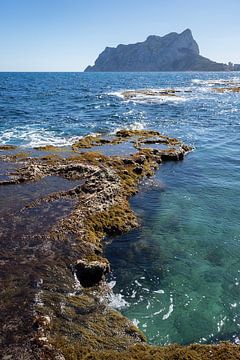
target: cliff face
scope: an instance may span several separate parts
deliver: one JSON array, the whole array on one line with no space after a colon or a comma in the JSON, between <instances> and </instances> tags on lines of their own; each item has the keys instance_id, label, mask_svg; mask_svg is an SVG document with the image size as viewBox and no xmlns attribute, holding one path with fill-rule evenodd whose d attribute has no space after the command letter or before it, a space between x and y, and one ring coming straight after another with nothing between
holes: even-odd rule
<instances>
[{"instance_id":1,"label":"cliff face","mask_svg":"<svg viewBox=\"0 0 240 360\"><path fill-rule=\"evenodd\" d=\"M84 71L220 71L227 70L227 66L224 64L214 62L204 57L200 56L198 44L197 44L192 35L191 30L188 29L179 34L173 32L162 37L151 35L143 42L127 45L119 45L115 48L107 47L99 56L96 61L94 66L88 66Z\"/></svg>"}]
</instances>

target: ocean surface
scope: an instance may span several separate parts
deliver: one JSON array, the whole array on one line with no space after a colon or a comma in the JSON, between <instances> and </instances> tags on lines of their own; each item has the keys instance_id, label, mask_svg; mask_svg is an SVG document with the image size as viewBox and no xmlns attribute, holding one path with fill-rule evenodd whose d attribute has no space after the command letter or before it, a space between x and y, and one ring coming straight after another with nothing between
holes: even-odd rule
<instances>
[{"instance_id":1,"label":"ocean surface","mask_svg":"<svg viewBox=\"0 0 240 360\"><path fill-rule=\"evenodd\" d=\"M112 274L108 280L113 292L109 299L111 305L119 309L143 330L151 343L158 344L204 342L215 342L221 340L230 340L239 343L240 313L240 189L240 93L225 92L221 93L214 91L214 87L240 86L240 73L0 73L0 144L13 144L30 147L48 144L59 145L70 145L77 137L92 133L113 133L120 128L139 129L155 129L167 135L180 138L195 149L181 162L164 164L153 178L144 182L138 195L131 199L131 205L138 215L142 226L123 236L108 240L104 250L112 265ZM127 100L121 95L124 90L149 89L170 89L180 90L177 96L149 96L139 95Z\"/></svg>"}]
</instances>

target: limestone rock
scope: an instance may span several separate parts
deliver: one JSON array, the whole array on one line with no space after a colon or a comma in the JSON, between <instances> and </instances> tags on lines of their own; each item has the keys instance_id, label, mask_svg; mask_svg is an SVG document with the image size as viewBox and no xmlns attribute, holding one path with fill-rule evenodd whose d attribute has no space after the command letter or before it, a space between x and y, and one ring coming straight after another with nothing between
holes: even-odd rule
<instances>
[{"instance_id":1,"label":"limestone rock","mask_svg":"<svg viewBox=\"0 0 240 360\"><path fill-rule=\"evenodd\" d=\"M115 48L107 47L99 56L96 61L94 66L88 66L85 71L127 71L131 72L140 71L221 71L228 70L228 65L214 62L200 55L198 44L194 39L190 29L187 29L180 34L173 32L162 37L153 35L149 36L145 41L134 44L124 45L120 44Z\"/></svg>"}]
</instances>

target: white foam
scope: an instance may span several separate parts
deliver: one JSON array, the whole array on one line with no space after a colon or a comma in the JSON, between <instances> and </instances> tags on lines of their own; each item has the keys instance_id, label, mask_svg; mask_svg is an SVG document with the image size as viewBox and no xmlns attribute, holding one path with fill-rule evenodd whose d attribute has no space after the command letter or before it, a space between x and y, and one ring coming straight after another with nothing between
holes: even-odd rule
<instances>
[{"instance_id":1,"label":"white foam","mask_svg":"<svg viewBox=\"0 0 240 360\"><path fill-rule=\"evenodd\" d=\"M151 306L151 304L149 300L148 299L146 309L149 309Z\"/></svg>"},{"instance_id":2,"label":"white foam","mask_svg":"<svg viewBox=\"0 0 240 360\"><path fill-rule=\"evenodd\" d=\"M142 287L142 284L137 280L133 281L136 282L134 283L140 287Z\"/></svg>"},{"instance_id":3,"label":"white foam","mask_svg":"<svg viewBox=\"0 0 240 360\"><path fill-rule=\"evenodd\" d=\"M115 96L125 100L126 102L130 102L143 104L148 103L156 104L170 102L174 102L172 103L179 102L184 102L188 99L185 97L166 95L162 95L158 92L163 91L164 91L164 89L152 88L146 89L150 91L157 94L150 95L139 93L138 93L136 89L127 89L108 93L107 95ZM133 92L136 91L135 95L130 98L131 99L126 99L123 94L127 91Z\"/></svg>"},{"instance_id":4,"label":"white foam","mask_svg":"<svg viewBox=\"0 0 240 360\"><path fill-rule=\"evenodd\" d=\"M107 93L106 95L119 97L120 98L124 99L123 92L127 90L120 90L122 91L118 91Z\"/></svg>"},{"instance_id":5,"label":"white foam","mask_svg":"<svg viewBox=\"0 0 240 360\"><path fill-rule=\"evenodd\" d=\"M234 340L235 344L240 345L240 341L239 337L236 337Z\"/></svg>"},{"instance_id":6,"label":"white foam","mask_svg":"<svg viewBox=\"0 0 240 360\"><path fill-rule=\"evenodd\" d=\"M124 298L122 294L118 293L119 294L114 294L112 291L108 296L108 300L109 306L113 308L113 309L117 309L120 310L129 306L129 304Z\"/></svg>"},{"instance_id":7,"label":"white foam","mask_svg":"<svg viewBox=\"0 0 240 360\"><path fill-rule=\"evenodd\" d=\"M137 297L136 296L137 291L135 290L134 289L130 297L133 298Z\"/></svg>"},{"instance_id":8,"label":"white foam","mask_svg":"<svg viewBox=\"0 0 240 360\"><path fill-rule=\"evenodd\" d=\"M135 326L138 326L139 324L141 322L136 319L133 319L132 321Z\"/></svg>"},{"instance_id":9,"label":"white foam","mask_svg":"<svg viewBox=\"0 0 240 360\"><path fill-rule=\"evenodd\" d=\"M173 298L174 297L170 296L170 303L168 311L162 318L163 320L167 320L170 316L173 311L174 307L173 302Z\"/></svg>"},{"instance_id":10,"label":"white foam","mask_svg":"<svg viewBox=\"0 0 240 360\"><path fill-rule=\"evenodd\" d=\"M124 125L115 129L112 133L113 135L116 134L116 133L124 128L128 130L142 130L146 129L147 125L147 122L143 120L141 121L136 121L126 126L124 126Z\"/></svg>"},{"instance_id":11,"label":"white foam","mask_svg":"<svg viewBox=\"0 0 240 360\"><path fill-rule=\"evenodd\" d=\"M41 129L36 129L29 127L18 127L11 130L8 130L0 134L0 143L5 144L9 143L9 142L13 143L17 142L18 143L20 142L21 146L26 147L33 147L49 145L50 144L54 146L68 146L79 139L81 137L77 136L67 137L63 135L58 135L51 131L40 128Z\"/></svg>"},{"instance_id":12,"label":"white foam","mask_svg":"<svg viewBox=\"0 0 240 360\"><path fill-rule=\"evenodd\" d=\"M164 290L160 290L162 289L154 291L154 293L160 294L164 294Z\"/></svg>"},{"instance_id":13,"label":"white foam","mask_svg":"<svg viewBox=\"0 0 240 360\"><path fill-rule=\"evenodd\" d=\"M142 129L146 128L147 123L143 121L135 121L135 122L129 125L129 129L132 130L144 130Z\"/></svg>"},{"instance_id":14,"label":"white foam","mask_svg":"<svg viewBox=\"0 0 240 360\"><path fill-rule=\"evenodd\" d=\"M112 289L113 289L116 284L116 282L114 279L112 282L111 280L108 284L109 288Z\"/></svg>"},{"instance_id":15,"label":"white foam","mask_svg":"<svg viewBox=\"0 0 240 360\"><path fill-rule=\"evenodd\" d=\"M172 95L166 96L168 95L154 95L154 96L138 94L130 99L126 100L128 102L134 102L140 104L155 104L168 103L168 102L175 103L184 102L188 99L186 97L170 96Z\"/></svg>"},{"instance_id":16,"label":"white foam","mask_svg":"<svg viewBox=\"0 0 240 360\"><path fill-rule=\"evenodd\" d=\"M120 310L129 306L129 303L126 301L121 293L114 293L112 289L115 287L116 283L116 281L115 280L108 282L108 286L110 290L110 291L107 297L108 303L111 308Z\"/></svg>"},{"instance_id":17,"label":"white foam","mask_svg":"<svg viewBox=\"0 0 240 360\"><path fill-rule=\"evenodd\" d=\"M191 82L194 84L201 85L205 85L211 87L217 85L233 85L240 84L240 78L234 77L235 78L225 79L210 79L206 80L200 79L193 79Z\"/></svg>"},{"instance_id":18,"label":"white foam","mask_svg":"<svg viewBox=\"0 0 240 360\"><path fill-rule=\"evenodd\" d=\"M161 314L159 313L163 312L163 309L158 310L160 311L154 312L153 316L154 315L155 316Z\"/></svg>"},{"instance_id":19,"label":"white foam","mask_svg":"<svg viewBox=\"0 0 240 360\"><path fill-rule=\"evenodd\" d=\"M227 317L225 316L224 318L220 320L217 324L217 328L218 332L220 332L225 323Z\"/></svg>"}]
</instances>

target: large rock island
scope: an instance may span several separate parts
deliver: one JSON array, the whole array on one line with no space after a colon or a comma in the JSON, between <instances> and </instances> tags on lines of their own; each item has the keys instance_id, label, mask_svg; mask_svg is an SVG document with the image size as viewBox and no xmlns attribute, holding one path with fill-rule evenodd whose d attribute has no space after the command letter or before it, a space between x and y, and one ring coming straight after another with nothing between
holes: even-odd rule
<instances>
[{"instance_id":1,"label":"large rock island","mask_svg":"<svg viewBox=\"0 0 240 360\"><path fill-rule=\"evenodd\" d=\"M222 71L229 70L229 66L225 64L212 61L200 55L198 43L194 40L190 29L187 29L179 34L175 32L170 33L162 37L153 35L149 36L145 41L134 44L124 45L120 44L116 48L108 47L101 53L95 62L95 66L88 66L85 71L103 72L106 71L118 72L123 71L205 71Z\"/></svg>"}]
</instances>

